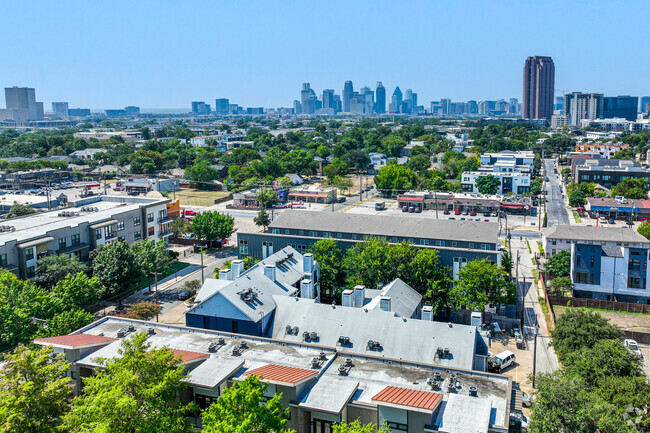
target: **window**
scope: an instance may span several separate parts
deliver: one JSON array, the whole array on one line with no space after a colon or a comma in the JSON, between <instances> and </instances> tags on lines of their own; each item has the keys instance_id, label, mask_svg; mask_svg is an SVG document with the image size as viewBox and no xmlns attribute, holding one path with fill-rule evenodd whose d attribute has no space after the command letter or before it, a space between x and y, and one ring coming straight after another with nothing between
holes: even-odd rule
<instances>
[{"instance_id":1,"label":"window","mask_svg":"<svg viewBox=\"0 0 650 433\"><path fill-rule=\"evenodd\" d=\"M457 242L455 241L452 242L452 247L456 247L457 246Z\"/></svg>"},{"instance_id":2,"label":"window","mask_svg":"<svg viewBox=\"0 0 650 433\"><path fill-rule=\"evenodd\" d=\"M408 432L408 428L406 424L397 423L389 421L388 420L387 424L389 431L396 432L394 431L400 432L400 431L404 432Z\"/></svg>"},{"instance_id":3,"label":"window","mask_svg":"<svg viewBox=\"0 0 650 433\"><path fill-rule=\"evenodd\" d=\"M154 227L149 227L148 230L148 236L153 236L155 233Z\"/></svg>"},{"instance_id":4,"label":"window","mask_svg":"<svg viewBox=\"0 0 650 433\"><path fill-rule=\"evenodd\" d=\"M280 230L278 229L273 229L272 232L274 234L280 234Z\"/></svg>"},{"instance_id":5,"label":"window","mask_svg":"<svg viewBox=\"0 0 650 433\"><path fill-rule=\"evenodd\" d=\"M576 266L580 266L581 262L581 258L580 255L577 255L576 258Z\"/></svg>"},{"instance_id":6,"label":"window","mask_svg":"<svg viewBox=\"0 0 650 433\"><path fill-rule=\"evenodd\" d=\"M556 245L556 240L552 240L552 245Z\"/></svg>"},{"instance_id":7,"label":"window","mask_svg":"<svg viewBox=\"0 0 650 433\"><path fill-rule=\"evenodd\" d=\"M7 254L0 254L0 266L6 266L8 262L7 261Z\"/></svg>"},{"instance_id":8,"label":"window","mask_svg":"<svg viewBox=\"0 0 650 433\"><path fill-rule=\"evenodd\" d=\"M585 284L587 283L587 273L581 272L577 272L575 275L575 281L576 283Z\"/></svg>"},{"instance_id":9,"label":"window","mask_svg":"<svg viewBox=\"0 0 650 433\"><path fill-rule=\"evenodd\" d=\"M640 285L640 278L636 277L628 277L628 281L627 285L629 289L630 288L638 289Z\"/></svg>"},{"instance_id":10,"label":"window","mask_svg":"<svg viewBox=\"0 0 650 433\"><path fill-rule=\"evenodd\" d=\"M59 249L63 249L67 247L67 238L63 237L58 239L58 245Z\"/></svg>"},{"instance_id":11,"label":"window","mask_svg":"<svg viewBox=\"0 0 650 433\"><path fill-rule=\"evenodd\" d=\"M469 248L474 248L474 244L473 243L469 243L468 249Z\"/></svg>"},{"instance_id":12,"label":"window","mask_svg":"<svg viewBox=\"0 0 650 433\"><path fill-rule=\"evenodd\" d=\"M149 222L153 222L154 220L154 213L148 213L147 217L147 221Z\"/></svg>"},{"instance_id":13,"label":"window","mask_svg":"<svg viewBox=\"0 0 650 433\"><path fill-rule=\"evenodd\" d=\"M356 240L357 239L357 235L355 234L353 234L352 237L353 240Z\"/></svg>"},{"instance_id":14,"label":"window","mask_svg":"<svg viewBox=\"0 0 650 433\"><path fill-rule=\"evenodd\" d=\"M117 230L120 231L125 229L125 223L122 221L121 221L117 223Z\"/></svg>"},{"instance_id":15,"label":"window","mask_svg":"<svg viewBox=\"0 0 650 433\"><path fill-rule=\"evenodd\" d=\"M119 236L118 239L118 241L125 241L125 236Z\"/></svg>"},{"instance_id":16,"label":"window","mask_svg":"<svg viewBox=\"0 0 650 433\"><path fill-rule=\"evenodd\" d=\"M330 237L330 233L326 232L323 232L323 236L324 238L328 238Z\"/></svg>"},{"instance_id":17,"label":"window","mask_svg":"<svg viewBox=\"0 0 650 433\"><path fill-rule=\"evenodd\" d=\"M421 245L429 245L429 240L425 239L421 239L421 242L420 240Z\"/></svg>"},{"instance_id":18,"label":"window","mask_svg":"<svg viewBox=\"0 0 650 433\"><path fill-rule=\"evenodd\" d=\"M71 379L76 380L77 378L77 373L75 371L71 371L70 374Z\"/></svg>"},{"instance_id":19,"label":"window","mask_svg":"<svg viewBox=\"0 0 650 433\"><path fill-rule=\"evenodd\" d=\"M490 249L488 244L481 244L481 250L488 250Z\"/></svg>"},{"instance_id":20,"label":"window","mask_svg":"<svg viewBox=\"0 0 650 433\"><path fill-rule=\"evenodd\" d=\"M29 248L25 250L25 258L28 262L28 260L33 260L34 258L34 250L33 248Z\"/></svg>"},{"instance_id":21,"label":"window","mask_svg":"<svg viewBox=\"0 0 650 433\"><path fill-rule=\"evenodd\" d=\"M71 237L71 245L76 245L80 244L80 234L73 234Z\"/></svg>"},{"instance_id":22,"label":"window","mask_svg":"<svg viewBox=\"0 0 650 433\"><path fill-rule=\"evenodd\" d=\"M436 246L445 246L445 242L440 240L437 240L435 243Z\"/></svg>"},{"instance_id":23,"label":"window","mask_svg":"<svg viewBox=\"0 0 650 433\"><path fill-rule=\"evenodd\" d=\"M240 254L245 255L249 254L248 253L248 244L247 240L240 240L239 244L240 244L239 250Z\"/></svg>"},{"instance_id":24,"label":"window","mask_svg":"<svg viewBox=\"0 0 650 433\"><path fill-rule=\"evenodd\" d=\"M95 239L101 239L102 237L102 233L101 229L96 229L95 232Z\"/></svg>"},{"instance_id":25,"label":"window","mask_svg":"<svg viewBox=\"0 0 650 433\"><path fill-rule=\"evenodd\" d=\"M141 217L134 217L133 220L133 226L135 227L140 226L141 222Z\"/></svg>"},{"instance_id":26,"label":"window","mask_svg":"<svg viewBox=\"0 0 650 433\"><path fill-rule=\"evenodd\" d=\"M285 234L290 234L290 230L289 229L285 229Z\"/></svg>"},{"instance_id":27,"label":"window","mask_svg":"<svg viewBox=\"0 0 650 433\"><path fill-rule=\"evenodd\" d=\"M338 239L342 238L342 234L341 233L337 233L337 238L340 238Z\"/></svg>"},{"instance_id":28,"label":"window","mask_svg":"<svg viewBox=\"0 0 650 433\"><path fill-rule=\"evenodd\" d=\"M141 231L138 231L134 232L134 240L136 240L137 241L142 239L142 235Z\"/></svg>"},{"instance_id":29,"label":"window","mask_svg":"<svg viewBox=\"0 0 650 433\"><path fill-rule=\"evenodd\" d=\"M631 270L637 271L641 269L641 260L639 259L630 259L628 269Z\"/></svg>"},{"instance_id":30,"label":"window","mask_svg":"<svg viewBox=\"0 0 650 433\"><path fill-rule=\"evenodd\" d=\"M590 259L590 267L593 267L594 265L595 260L593 256L591 256Z\"/></svg>"},{"instance_id":31,"label":"window","mask_svg":"<svg viewBox=\"0 0 650 433\"><path fill-rule=\"evenodd\" d=\"M300 230L299 233L299 235L304 235L304 231L302 230Z\"/></svg>"},{"instance_id":32,"label":"window","mask_svg":"<svg viewBox=\"0 0 650 433\"><path fill-rule=\"evenodd\" d=\"M211 405L212 403L216 401L218 397L207 396L199 394L195 394L195 402L201 409L205 409Z\"/></svg>"},{"instance_id":33,"label":"window","mask_svg":"<svg viewBox=\"0 0 650 433\"><path fill-rule=\"evenodd\" d=\"M27 277L27 278L31 278L35 276L35 267L33 266L31 266L26 269Z\"/></svg>"},{"instance_id":34,"label":"window","mask_svg":"<svg viewBox=\"0 0 650 433\"><path fill-rule=\"evenodd\" d=\"M317 232L313 231L310 231L310 236L315 237L317 236Z\"/></svg>"}]
</instances>

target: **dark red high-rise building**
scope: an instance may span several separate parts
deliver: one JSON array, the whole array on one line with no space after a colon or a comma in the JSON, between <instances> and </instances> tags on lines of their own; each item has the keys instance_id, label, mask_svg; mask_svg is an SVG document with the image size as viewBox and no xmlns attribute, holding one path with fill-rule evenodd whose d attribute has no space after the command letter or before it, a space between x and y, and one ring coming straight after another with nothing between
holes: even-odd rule
<instances>
[{"instance_id":1,"label":"dark red high-rise building","mask_svg":"<svg viewBox=\"0 0 650 433\"><path fill-rule=\"evenodd\" d=\"M539 56L527 57L524 68L523 87L523 105L522 110L524 119L550 119L553 113L554 91L554 76L555 70L553 61L551 57Z\"/></svg>"}]
</instances>

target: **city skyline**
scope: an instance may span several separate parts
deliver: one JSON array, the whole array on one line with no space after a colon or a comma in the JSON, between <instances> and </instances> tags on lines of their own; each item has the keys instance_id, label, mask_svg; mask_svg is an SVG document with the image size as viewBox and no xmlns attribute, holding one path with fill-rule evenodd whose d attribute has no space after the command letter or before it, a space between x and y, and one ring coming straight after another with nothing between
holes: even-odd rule
<instances>
[{"instance_id":1,"label":"city skyline","mask_svg":"<svg viewBox=\"0 0 650 433\"><path fill-rule=\"evenodd\" d=\"M83 8L61 8L39 1L30 5L15 3L5 6L7 15L30 16L37 24L24 33L21 20L7 20L0 31L7 40L21 33L20 43L5 47L2 80L4 86L26 86L39 89L39 97L48 108L53 101L68 101L71 107L117 108L133 104L151 108L186 107L190 101L210 101L222 94L244 106L282 107L291 104L296 86L309 81L314 89L334 88L338 93L346 80L372 88L377 80L390 90L396 86L418 89L420 105L444 98L455 100L485 100L516 97L521 99L521 63L528 55L552 56L557 67L555 89L620 95L648 95L643 72L650 66L650 59L634 54L639 47L622 32L602 32L607 24L621 19L630 28L641 28L650 4L638 2L625 2L603 14L604 2L581 4L551 2L544 9L535 4L512 3L486 4L474 2L393 4L380 1L371 5L336 2L310 5L298 2L233 4L162 5L151 2L99 4L85 4ZM292 33L287 30L306 16L337 24L338 31ZM591 24L568 36L561 30L576 24L578 18ZM526 25L540 32L521 32L505 23L518 23L526 15ZM46 48L55 34L57 50ZM597 61L606 51L607 61ZM362 26L358 26L358 17L364 17ZM207 46L213 55L205 56ZM220 25L213 25L217 15Z\"/></svg>"}]
</instances>

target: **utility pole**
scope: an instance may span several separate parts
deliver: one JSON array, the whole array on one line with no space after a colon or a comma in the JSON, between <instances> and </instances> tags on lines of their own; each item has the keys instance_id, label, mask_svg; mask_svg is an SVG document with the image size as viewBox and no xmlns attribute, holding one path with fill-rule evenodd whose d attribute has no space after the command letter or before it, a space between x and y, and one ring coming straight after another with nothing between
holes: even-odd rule
<instances>
[{"instance_id":1,"label":"utility pole","mask_svg":"<svg viewBox=\"0 0 650 433\"><path fill-rule=\"evenodd\" d=\"M201 280L203 286L204 280L204 274L203 255L203 250L207 247L203 245L202 245L198 247L200 251L199 251L201 259Z\"/></svg>"},{"instance_id":2,"label":"utility pole","mask_svg":"<svg viewBox=\"0 0 650 433\"><path fill-rule=\"evenodd\" d=\"M360 198L360 202L363 198L363 178L364 177L360 176L360 192L359 190Z\"/></svg>"},{"instance_id":3,"label":"utility pole","mask_svg":"<svg viewBox=\"0 0 650 433\"><path fill-rule=\"evenodd\" d=\"M159 272L152 272L153 275L154 273L155 281L155 293L156 305L160 304L159 303L158 286L158 275L159 275L163 274ZM159 320L159 314L157 311L156 316L156 322L160 321Z\"/></svg>"},{"instance_id":4,"label":"utility pole","mask_svg":"<svg viewBox=\"0 0 650 433\"><path fill-rule=\"evenodd\" d=\"M436 213L436 219L438 219L438 209L437 196L437 192L438 191L434 190L434 201Z\"/></svg>"},{"instance_id":5,"label":"utility pole","mask_svg":"<svg viewBox=\"0 0 650 433\"><path fill-rule=\"evenodd\" d=\"M535 317L536 322L534 330L535 334L534 342L533 363L532 383L532 387L535 388L536 370L536 361L537 343L537 339L539 331L539 327L537 321L537 314Z\"/></svg>"}]
</instances>

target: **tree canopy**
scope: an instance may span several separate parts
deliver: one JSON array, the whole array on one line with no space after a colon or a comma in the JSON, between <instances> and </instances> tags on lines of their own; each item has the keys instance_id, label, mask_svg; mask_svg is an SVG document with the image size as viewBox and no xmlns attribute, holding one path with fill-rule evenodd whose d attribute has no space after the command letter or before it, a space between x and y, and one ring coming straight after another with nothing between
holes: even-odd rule
<instances>
[{"instance_id":1,"label":"tree canopy","mask_svg":"<svg viewBox=\"0 0 650 433\"><path fill-rule=\"evenodd\" d=\"M492 175L485 176L481 176L476 179L476 186L480 194L492 195L497 194L500 183L500 179Z\"/></svg>"},{"instance_id":2,"label":"tree canopy","mask_svg":"<svg viewBox=\"0 0 650 433\"><path fill-rule=\"evenodd\" d=\"M74 256L69 256L66 254L56 254L45 256L37 260L36 276L33 280L38 284L47 288L54 286L59 281L70 275L75 275L80 272L86 272L87 266L83 264Z\"/></svg>"},{"instance_id":3,"label":"tree canopy","mask_svg":"<svg viewBox=\"0 0 650 433\"><path fill-rule=\"evenodd\" d=\"M562 250L553 255L547 262L545 265L545 271L551 275L555 277L568 277L570 273L571 265L571 253L568 251Z\"/></svg>"},{"instance_id":4,"label":"tree canopy","mask_svg":"<svg viewBox=\"0 0 650 433\"><path fill-rule=\"evenodd\" d=\"M451 303L457 308L462 308L483 310L487 304L513 304L516 300L515 286L510 277L503 267L500 267L486 259L470 261L459 270L457 283L451 289L449 295Z\"/></svg>"},{"instance_id":5,"label":"tree canopy","mask_svg":"<svg viewBox=\"0 0 650 433\"><path fill-rule=\"evenodd\" d=\"M197 214L193 219L191 229L198 239L212 241L229 238L235 230L234 225L234 218L228 214L222 213L215 211L206 211Z\"/></svg>"}]
</instances>

